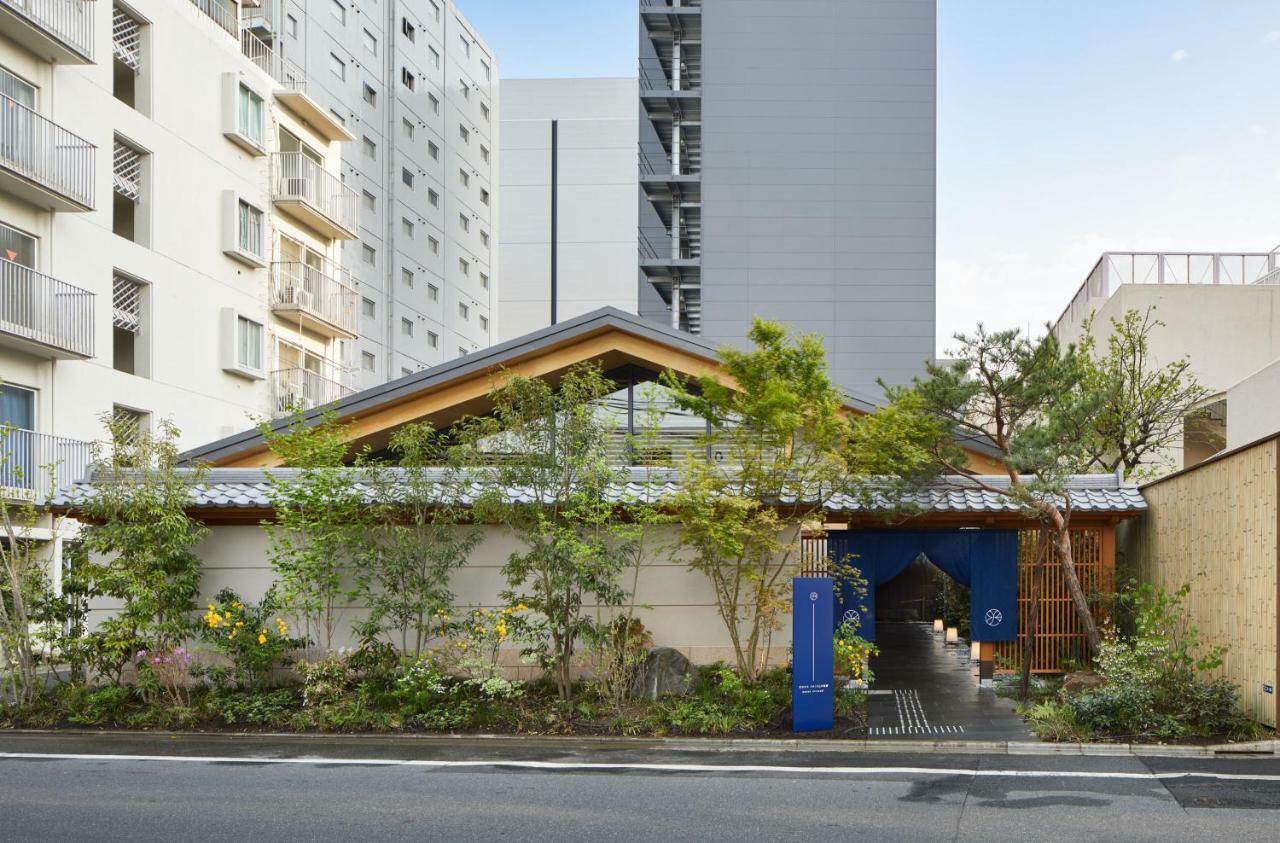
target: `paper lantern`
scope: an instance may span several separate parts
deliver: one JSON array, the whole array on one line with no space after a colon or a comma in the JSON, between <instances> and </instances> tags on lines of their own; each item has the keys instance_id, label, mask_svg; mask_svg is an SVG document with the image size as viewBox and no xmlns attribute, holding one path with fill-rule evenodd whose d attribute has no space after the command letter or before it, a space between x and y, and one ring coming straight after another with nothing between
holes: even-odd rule
<instances>
[{"instance_id":1,"label":"paper lantern","mask_svg":"<svg viewBox=\"0 0 1280 843\"><path fill-rule=\"evenodd\" d=\"M976 641L971 642L970 654L973 661L980 661L981 647L980 642Z\"/></svg>"},{"instance_id":2,"label":"paper lantern","mask_svg":"<svg viewBox=\"0 0 1280 843\"><path fill-rule=\"evenodd\" d=\"M948 644L954 644L958 643L958 629L955 627L947 627L945 634L945 642Z\"/></svg>"},{"instance_id":3,"label":"paper lantern","mask_svg":"<svg viewBox=\"0 0 1280 843\"><path fill-rule=\"evenodd\" d=\"M936 633L940 633L944 631L944 623L943 619L935 619L933 623L933 631Z\"/></svg>"}]
</instances>

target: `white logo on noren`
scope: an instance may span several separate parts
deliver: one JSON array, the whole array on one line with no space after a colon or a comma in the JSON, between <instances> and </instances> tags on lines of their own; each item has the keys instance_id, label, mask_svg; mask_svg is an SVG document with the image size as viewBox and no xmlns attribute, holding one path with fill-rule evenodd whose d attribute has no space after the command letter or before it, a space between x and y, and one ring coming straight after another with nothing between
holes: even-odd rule
<instances>
[{"instance_id":1,"label":"white logo on noren","mask_svg":"<svg viewBox=\"0 0 1280 843\"><path fill-rule=\"evenodd\" d=\"M860 615L855 609L849 609L843 614L843 622L851 622L856 624L860 623Z\"/></svg>"},{"instance_id":2,"label":"white logo on noren","mask_svg":"<svg viewBox=\"0 0 1280 843\"><path fill-rule=\"evenodd\" d=\"M993 627L1000 625L1003 620L1003 616L1000 610L993 608L987 611L985 615L985 621L988 626Z\"/></svg>"},{"instance_id":3,"label":"white logo on noren","mask_svg":"<svg viewBox=\"0 0 1280 843\"><path fill-rule=\"evenodd\" d=\"M811 592L809 596L809 599L816 602L818 600L818 596L817 592Z\"/></svg>"}]
</instances>

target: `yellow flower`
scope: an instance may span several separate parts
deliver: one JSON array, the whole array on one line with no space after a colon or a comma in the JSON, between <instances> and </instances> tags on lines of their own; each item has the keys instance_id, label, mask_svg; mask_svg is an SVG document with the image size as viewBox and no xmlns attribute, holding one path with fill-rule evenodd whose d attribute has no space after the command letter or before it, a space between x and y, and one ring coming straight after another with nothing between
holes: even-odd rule
<instances>
[{"instance_id":1,"label":"yellow flower","mask_svg":"<svg viewBox=\"0 0 1280 843\"><path fill-rule=\"evenodd\" d=\"M258 641L259 645L264 645L267 641L267 636L264 631L258 635Z\"/></svg>"},{"instance_id":2,"label":"yellow flower","mask_svg":"<svg viewBox=\"0 0 1280 843\"><path fill-rule=\"evenodd\" d=\"M519 603L516 607L516 611L524 612L522 611L528 611L528 606L523 603Z\"/></svg>"},{"instance_id":3,"label":"yellow flower","mask_svg":"<svg viewBox=\"0 0 1280 843\"><path fill-rule=\"evenodd\" d=\"M236 627L240 627L244 626L244 622L242 621L237 621L235 624Z\"/></svg>"}]
</instances>

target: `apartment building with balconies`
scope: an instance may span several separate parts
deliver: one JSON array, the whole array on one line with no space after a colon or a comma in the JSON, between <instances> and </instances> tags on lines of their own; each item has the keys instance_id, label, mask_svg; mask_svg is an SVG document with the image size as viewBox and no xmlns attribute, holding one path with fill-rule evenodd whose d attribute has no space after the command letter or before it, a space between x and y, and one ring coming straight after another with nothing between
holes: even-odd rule
<instances>
[{"instance_id":1,"label":"apartment building with balconies","mask_svg":"<svg viewBox=\"0 0 1280 843\"><path fill-rule=\"evenodd\" d=\"M359 295L341 262L341 243L357 236L358 195L342 181L339 147L353 137L315 97L304 71L240 26L240 7L229 0L0 0L0 424L7 426L0 482L8 497L40 494L48 483L40 467L59 462L64 478L82 471L108 417L145 429L163 417L175 421L186 445L208 441L291 406L315 404L351 390Z\"/></svg>"},{"instance_id":2,"label":"apartment building with balconies","mask_svg":"<svg viewBox=\"0 0 1280 843\"><path fill-rule=\"evenodd\" d=\"M497 264L498 66L493 53L451 0L386 0L378 4L359 4L345 0L260 0L254 9L244 9L247 30L307 73L315 97L355 138L342 149L340 178L357 196L354 237L345 241L339 259L343 279L358 289L352 357L356 385L370 387L490 345L497 340Z\"/></svg>"}]
</instances>

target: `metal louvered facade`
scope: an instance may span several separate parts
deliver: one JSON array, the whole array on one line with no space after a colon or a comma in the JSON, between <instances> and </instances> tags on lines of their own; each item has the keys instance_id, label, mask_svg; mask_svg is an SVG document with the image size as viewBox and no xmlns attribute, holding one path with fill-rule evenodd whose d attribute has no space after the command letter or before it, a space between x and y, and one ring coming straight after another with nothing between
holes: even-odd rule
<instances>
[{"instance_id":1,"label":"metal louvered facade","mask_svg":"<svg viewBox=\"0 0 1280 843\"><path fill-rule=\"evenodd\" d=\"M114 57L136 73L142 70L142 47L141 43L142 31L141 23L118 6L113 6L112 44Z\"/></svg>"},{"instance_id":2,"label":"metal louvered facade","mask_svg":"<svg viewBox=\"0 0 1280 843\"><path fill-rule=\"evenodd\" d=\"M116 138L114 142L113 159L113 184L115 192L135 202L141 198L142 164L142 152Z\"/></svg>"},{"instance_id":3,"label":"metal louvered facade","mask_svg":"<svg viewBox=\"0 0 1280 843\"><path fill-rule=\"evenodd\" d=\"M113 327L136 334L140 332L142 324L142 284L127 277L118 274L113 277L113 296L112 305Z\"/></svg>"}]
</instances>

